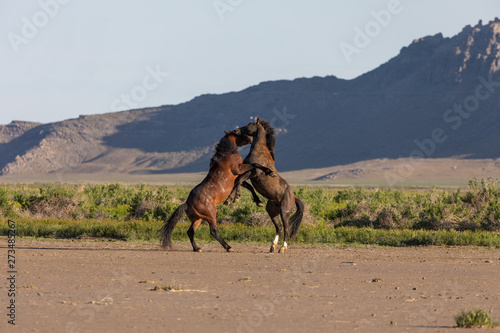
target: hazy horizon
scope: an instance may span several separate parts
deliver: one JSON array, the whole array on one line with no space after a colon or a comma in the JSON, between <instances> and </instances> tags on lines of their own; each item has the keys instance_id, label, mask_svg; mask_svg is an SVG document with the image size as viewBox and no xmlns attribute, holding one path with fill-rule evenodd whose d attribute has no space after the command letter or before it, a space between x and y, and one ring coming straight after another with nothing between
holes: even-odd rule
<instances>
[{"instance_id":1,"label":"hazy horizon","mask_svg":"<svg viewBox=\"0 0 500 333\"><path fill-rule=\"evenodd\" d=\"M225 0L203 1L195 0L172 3L153 1L142 3L131 1L79 2L67 0L40 0L0 3L1 32L4 37L0 43L1 70L0 93L4 110L0 115L0 124L6 124L14 120L34 121L47 123L77 117L81 114L96 114L136 108L182 103L202 94L238 91L264 81L331 75L346 79L352 79L377 67L398 54L400 49L417 38L442 33L446 38L455 35L465 26L493 20L500 7L500 3L493 0L484 0L473 3L462 1L421 1L403 0L342 2L325 0L308 3L304 1L276 1L269 3L263 1Z\"/></svg>"}]
</instances>

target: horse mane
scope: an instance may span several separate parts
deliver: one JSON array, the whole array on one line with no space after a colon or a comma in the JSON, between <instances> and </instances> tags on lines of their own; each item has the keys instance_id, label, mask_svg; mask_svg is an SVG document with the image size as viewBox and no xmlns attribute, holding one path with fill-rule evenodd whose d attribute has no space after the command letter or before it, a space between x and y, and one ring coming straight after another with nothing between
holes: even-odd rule
<instances>
[{"instance_id":1,"label":"horse mane","mask_svg":"<svg viewBox=\"0 0 500 333\"><path fill-rule=\"evenodd\" d=\"M229 139L230 134L226 134L219 142L216 146L215 148L215 152L211 159L210 163L210 167L211 167L225 157L233 153L235 149L235 143L230 140Z\"/></svg>"},{"instance_id":2,"label":"horse mane","mask_svg":"<svg viewBox=\"0 0 500 333\"><path fill-rule=\"evenodd\" d=\"M266 144L272 156L273 160L275 160L274 149L275 151L276 138L275 140L276 131L268 121L264 120L261 119L259 122L263 127L266 132Z\"/></svg>"}]
</instances>

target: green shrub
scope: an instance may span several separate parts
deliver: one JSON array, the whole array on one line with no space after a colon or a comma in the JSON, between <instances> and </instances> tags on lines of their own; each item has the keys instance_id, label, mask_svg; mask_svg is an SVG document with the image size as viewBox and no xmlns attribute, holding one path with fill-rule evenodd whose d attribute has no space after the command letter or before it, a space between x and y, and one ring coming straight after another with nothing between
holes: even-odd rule
<instances>
[{"instance_id":1,"label":"green shrub","mask_svg":"<svg viewBox=\"0 0 500 333\"><path fill-rule=\"evenodd\" d=\"M500 231L500 190L497 186L497 180L489 179L478 180L472 179L467 189L448 191L435 189L424 191L415 191L395 189L382 189L348 188L340 190L331 190L320 187L314 188L304 187L295 189L295 193L304 203L308 209L306 216L310 225L351 226L362 228L368 227L378 229L475 230ZM130 186L118 183L111 184L79 185L0 185L0 218L48 218L82 220L127 220L160 221L166 220L187 197L192 187L170 186L149 186L145 184ZM219 223L231 223L238 222L253 225L272 225L264 208L255 206L248 190L242 190L240 201L228 207L222 205L218 207L217 218Z\"/></svg>"},{"instance_id":2,"label":"green shrub","mask_svg":"<svg viewBox=\"0 0 500 333\"><path fill-rule=\"evenodd\" d=\"M487 311L480 309L476 309L474 310L466 311L462 311L459 315L455 317L456 322L458 327L466 327L464 328L479 327L492 328L498 326L498 323L494 323L490 315Z\"/></svg>"},{"instance_id":3,"label":"green shrub","mask_svg":"<svg viewBox=\"0 0 500 333\"><path fill-rule=\"evenodd\" d=\"M436 231L426 230L412 230L406 229L390 230L367 228L345 227L334 227L322 225L313 226L309 225L303 225L300 230L294 243L298 244L319 245L374 244L384 246L455 245L467 245L500 248L500 236L499 232L479 231L465 231L443 230ZM45 219L41 220L25 219L17 219L16 231L18 236L54 238L85 238L89 237L108 238L123 240L159 241L159 231L164 223L160 221L151 222L143 221L92 221L57 220ZM256 242L264 244L268 244L273 238L275 231L271 225L259 226L237 223L219 225L219 232L224 239L229 242ZM190 224L181 221L175 228L172 236L174 240L188 242L186 232ZM196 231L196 240L214 242L214 238L210 235L209 228L203 225ZM7 221L3 219L0 223L0 235L4 236L8 234L8 226Z\"/></svg>"}]
</instances>

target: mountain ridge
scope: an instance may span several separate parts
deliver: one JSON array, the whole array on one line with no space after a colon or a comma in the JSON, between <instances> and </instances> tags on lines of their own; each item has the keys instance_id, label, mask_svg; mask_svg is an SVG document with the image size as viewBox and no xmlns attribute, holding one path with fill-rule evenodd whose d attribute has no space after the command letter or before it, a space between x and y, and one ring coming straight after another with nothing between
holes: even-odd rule
<instances>
[{"instance_id":1,"label":"mountain ridge","mask_svg":"<svg viewBox=\"0 0 500 333\"><path fill-rule=\"evenodd\" d=\"M287 171L355 163L363 160L392 159L407 157L420 148L418 143L428 143L435 129L441 129L447 137L445 142L434 144L433 152L422 157L437 158L459 157L474 158L499 158L500 154L495 148L500 142L500 134L498 130L500 97L497 87L500 77L500 20L496 19L483 26L481 21L475 26L465 26L458 35L446 38L439 34L416 39L400 51L398 55L371 71L349 81L332 76L263 82L238 92L201 95L185 103L96 115L90 115L49 124L18 122L0 126L0 175L31 173L47 173L68 170L76 173L113 172L136 174L201 171L206 170L213 146L223 135L223 131L247 124L251 117L259 116L269 120L278 130L276 158L278 170ZM490 91L489 97L478 101L477 112L464 112L459 128L455 128L459 114L454 107L466 103L482 83L482 95Z\"/></svg>"}]
</instances>

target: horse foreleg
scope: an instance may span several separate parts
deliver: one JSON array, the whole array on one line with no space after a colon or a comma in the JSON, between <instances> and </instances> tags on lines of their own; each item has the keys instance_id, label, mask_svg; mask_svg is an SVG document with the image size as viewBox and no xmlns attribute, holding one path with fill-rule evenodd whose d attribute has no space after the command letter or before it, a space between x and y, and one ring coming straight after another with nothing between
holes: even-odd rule
<instances>
[{"instance_id":1,"label":"horse foreleg","mask_svg":"<svg viewBox=\"0 0 500 333\"><path fill-rule=\"evenodd\" d=\"M226 205L231 204L237 201L239 198L241 194L240 188L242 183L254 176L253 170L251 170L239 175L236 179L232 190L230 194L224 203Z\"/></svg>"},{"instance_id":2,"label":"horse foreleg","mask_svg":"<svg viewBox=\"0 0 500 333\"><path fill-rule=\"evenodd\" d=\"M265 174L271 177L276 177L277 175L274 171L269 168L262 165L258 163L251 163L251 165L254 169L258 169L262 170Z\"/></svg>"},{"instance_id":3,"label":"horse foreleg","mask_svg":"<svg viewBox=\"0 0 500 333\"><path fill-rule=\"evenodd\" d=\"M264 206L260 199L256 193L254 188L252 185L245 181L240 185L242 186L251 192L254 203L259 207L263 207Z\"/></svg>"},{"instance_id":4,"label":"horse foreleg","mask_svg":"<svg viewBox=\"0 0 500 333\"><path fill-rule=\"evenodd\" d=\"M255 169L258 169L262 171L267 175L271 176L272 177L276 177L277 175L274 171L269 168L264 166L259 163L249 163L251 164L242 163L237 166L236 170L233 170L233 173L239 175L247 173L249 171L255 171Z\"/></svg>"},{"instance_id":5,"label":"horse foreleg","mask_svg":"<svg viewBox=\"0 0 500 333\"><path fill-rule=\"evenodd\" d=\"M266 206L266 210L268 213L275 227L276 231L275 237L274 238L270 249L270 253L273 253L276 249L281 231L281 223L279 218L280 212L279 206L278 206L274 203L270 201L268 201Z\"/></svg>"}]
</instances>

